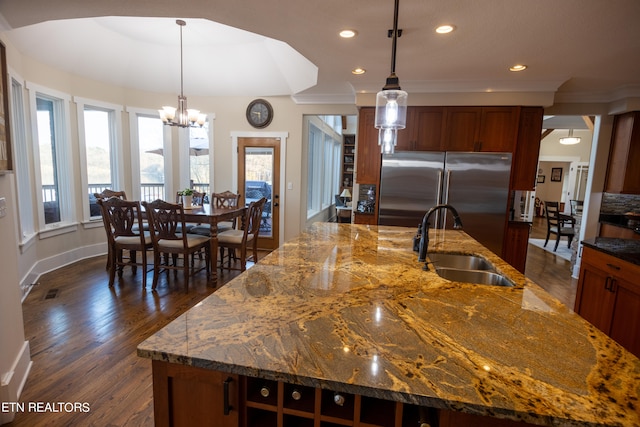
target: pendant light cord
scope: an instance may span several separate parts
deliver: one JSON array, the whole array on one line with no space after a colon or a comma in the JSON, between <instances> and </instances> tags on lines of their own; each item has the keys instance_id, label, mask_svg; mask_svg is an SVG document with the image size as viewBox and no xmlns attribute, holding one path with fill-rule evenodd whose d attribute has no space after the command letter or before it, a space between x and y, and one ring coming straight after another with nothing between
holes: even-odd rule
<instances>
[{"instance_id":1,"label":"pendant light cord","mask_svg":"<svg viewBox=\"0 0 640 427\"><path fill-rule=\"evenodd\" d=\"M395 74L396 56L396 49L398 33L398 18L399 0L395 0L394 13L394 18L392 34L392 53L391 74L393 75Z\"/></svg>"}]
</instances>

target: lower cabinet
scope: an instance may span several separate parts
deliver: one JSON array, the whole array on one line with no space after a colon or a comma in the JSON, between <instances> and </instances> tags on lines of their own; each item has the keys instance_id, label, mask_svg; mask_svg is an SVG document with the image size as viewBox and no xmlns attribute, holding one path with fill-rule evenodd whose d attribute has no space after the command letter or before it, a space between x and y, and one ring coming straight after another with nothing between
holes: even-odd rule
<instances>
[{"instance_id":1,"label":"lower cabinet","mask_svg":"<svg viewBox=\"0 0 640 427\"><path fill-rule=\"evenodd\" d=\"M510 221L507 226L506 232L504 237L503 246L501 257L520 272L524 274L525 270L528 246L528 241L530 233L531 225L530 223L522 222L514 222Z\"/></svg>"},{"instance_id":2,"label":"lower cabinet","mask_svg":"<svg viewBox=\"0 0 640 427\"><path fill-rule=\"evenodd\" d=\"M627 262L585 246L583 250L575 307L576 312L636 356L640 357L640 301L640 266Z\"/></svg>"},{"instance_id":3,"label":"lower cabinet","mask_svg":"<svg viewBox=\"0 0 640 427\"><path fill-rule=\"evenodd\" d=\"M442 427L491 426L517 427L529 424L412 405L381 399L311 387L231 374L153 360L154 416L156 426L270 427L335 427L339 426L370 427L438 426Z\"/></svg>"},{"instance_id":4,"label":"lower cabinet","mask_svg":"<svg viewBox=\"0 0 640 427\"><path fill-rule=\"evenodd\" d=\"M239 397L240 384L239 376L216 371L153 360L152 365L153 375L154 414L155 427L186 427L199 426L238 427L240 410Z\"/></svg>"}]
</instances>

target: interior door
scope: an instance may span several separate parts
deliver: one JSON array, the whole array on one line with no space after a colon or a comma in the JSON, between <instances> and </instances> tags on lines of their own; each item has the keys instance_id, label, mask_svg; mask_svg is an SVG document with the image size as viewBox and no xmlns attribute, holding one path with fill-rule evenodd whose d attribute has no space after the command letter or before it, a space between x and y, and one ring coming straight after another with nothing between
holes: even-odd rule
<instances>
[{"instance_id":1,"label":"interior door","mask_svg":"<svg viewBox=\"0 0 640 427\"><path fill-rule=\"evenodd\" d=\"M238 138L238 185L241 196L241 203L248 204L263 197L268 198L263 212L258 243L258 247L264 249L276 249L279 245L279 201L280 179L279 175L280 167L280 138Z\"/></svg>"}]
</instances>

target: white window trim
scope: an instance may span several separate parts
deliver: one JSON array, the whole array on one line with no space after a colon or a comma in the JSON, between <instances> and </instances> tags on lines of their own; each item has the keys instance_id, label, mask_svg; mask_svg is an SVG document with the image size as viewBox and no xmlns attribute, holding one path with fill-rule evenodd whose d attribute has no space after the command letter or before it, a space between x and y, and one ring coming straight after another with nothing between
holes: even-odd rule
<instances>
[{"instance_id":1,"label":"white window trim","mask_svg":"<svg viewBox=\"0 0 640 427\"><path fill-rule=\"evenodd\" d=\"M110 143L112 183L113 190L123 188L124 184L124 173L122 165L124 164L122 129L122 113L124 109L123 105L112 104L80 97L74 96L73 99L76 104L77 119L78 127L78 133L81 180L81 185L83 189L88 189L88 174L86 160L86 140L84 111L86 107L93 107L113 114L113 128ZM83 218L83 223L86 228L92 228L102 226L102 220L100 216L95 217L91 217L88 203L84 200L82 204Z\"/></svg>"},{"instance_id":2,"label":"white window trim","mask_svg":"<svg viewBox=\"0 0 640 427\"><path fill-rule=\"evenodd\" d=\"M11 133L13 141L15 167L17 201L19 214L17 219L19 228L19 245L21 252L26 251L36 240L35 222L32 198L33 189L32 172L33 167L30 161L32 157L32 146L27 143L27 128L26 121L27 113L25 101L25 89L24 80L9 67L9 95L11 100L9 112L11 120ZM15 92L14 84L19 86L19 93Z\"/></svg>"},{"instance_id":3,"label":"white window trim","mask_svg":"<svg viewBox=\"0 0 640 427\"><path fill-rule=\"evenodd\" d=\"M75 180L72 159L70 109L71 95L27 81L25 85L28 92L29 101L34 164L34 172L35 180L34 184L36 200L38 208L38 235L42 239L77 230L77 222L75 216L75 195L74 186ZM58 116L61 120L56 127L57 132L56 157L59 171L65 171L58 176L60 187L60 211L61 221L53 224L45 224L43 204L42 191L42 182L40 170L40 163L39 142L37 126L37 105L36 100L38 96L55 100L55 107L61 107L58 111ZM61 140L65 143L60 144Z\"/></svg>"},{"instance_id":4,"label":"white window trim","mask_svg":"<svg viewBox=\"0 0 640 427\"><path fill-rule=\"evenodd\" d=\"M132 200L141 200L140 187L141 189L140 174L140 161L139 150L138 127L138 116L153 117L157 117L159 121L158 110L145 109L127 106L125 109L129 116L130 140L131 151L132 195ZM173 158L171 146L171 126L164 126L163 131L163 143L165 187L165 198L172 202L170 195L177 191L173 188Z\"/></svg>"}]
</instances>

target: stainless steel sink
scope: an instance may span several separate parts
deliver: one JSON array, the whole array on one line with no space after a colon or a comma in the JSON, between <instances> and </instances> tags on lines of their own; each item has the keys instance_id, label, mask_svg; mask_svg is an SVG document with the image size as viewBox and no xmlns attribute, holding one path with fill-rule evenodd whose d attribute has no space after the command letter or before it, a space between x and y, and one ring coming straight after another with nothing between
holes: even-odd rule
<instances>
[{"instance_id":1,"label":"stainless steel sink","mask_svg":"<svg viewBox=\"0 0 640 427\"><path fill-rule=\"evenodd\" d=\"M514 283L505 277L497 273L489 271L450 268L440 267L436 267L436 272L439 276L452 281L476 284L492 285L497 286L514 286Z\"/></svg>"},{"instance_id":2,"label":"stainless steel sink","mask_svg":"<svg viewBox=\"0 0 640 427\"><path fill-rule=\"evenodd\" d=\"M444 268L452 268L466 270L480 270L493 271L495 270L492 264L482 257L470 255L443 253L432 253L427 256L436 269L441 267Z\"/></svg>"}]
</instances>

